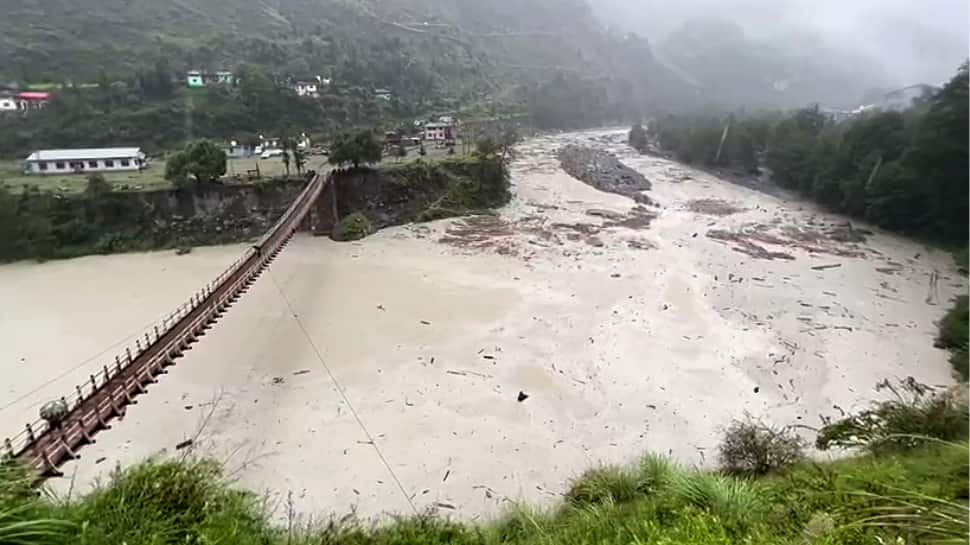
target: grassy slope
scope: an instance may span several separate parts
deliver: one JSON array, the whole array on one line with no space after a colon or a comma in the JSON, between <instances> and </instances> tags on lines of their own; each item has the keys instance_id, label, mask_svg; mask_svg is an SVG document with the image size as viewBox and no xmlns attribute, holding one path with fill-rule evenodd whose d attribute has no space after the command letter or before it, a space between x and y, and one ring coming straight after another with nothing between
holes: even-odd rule
<instances>
[{"instance_id":1,"label":"grassy slope","mask_svg":"<svg viewBox=\"0 0 970 545\"><path fill-rule=\"evenodd\" d=\"M0 542L4 542L3 526L17 520L70 521L71 527L48 525L53 535L26 542L101 545L175 543L290 544L559 544L655 543L668 544L857 544L890 543L901 531L892 525L905 519L882 520L877 527L866 525L865 518L880 514L902 515L900 498L932 509L922 512L921 520L908 520L909 543L925 542L912 529L934 521L933 516L949 512L957 517L949 529L966 540L967 448L965 444L937 444L907 453L862 457L821 464L808 462L753 482L683 469L654 456L634 467L595 470L578 480L564 505L543 514L518 507L497 521L484 524L453 523L431 516L405 518L379 528L349 520L288 531L271 523L257 496L229 488L218 465L208 461L149 461L115 476L105 485L78 499L34 501L18 494L10 479L0 478ZM941 506L929 498L956 502Z\"/></svg>"}]
</instances>

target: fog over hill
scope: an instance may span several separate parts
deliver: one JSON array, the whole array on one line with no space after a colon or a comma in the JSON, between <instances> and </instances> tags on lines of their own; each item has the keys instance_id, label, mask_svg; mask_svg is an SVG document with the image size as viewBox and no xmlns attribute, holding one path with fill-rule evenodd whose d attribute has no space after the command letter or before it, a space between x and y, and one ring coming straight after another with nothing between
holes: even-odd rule
<instances>
[{"instance_id":1,"label":"fog over hill","mask_svg":"<svg viewBox=\"0 0 970 545\"><path fill-rule=\"evenodd\" d=\"M937 85L949 78L957 66L968 56L968 3L964 0L928 0L917 2L906 0L736 0L728 3L718 0L590 0L597 14L608 24L652 36L655 42L661 41L692 19L713 17L732 21L740 26L750 38L764 41L780 48L809 39L831 51L841 51L844 55L863 57L885 75L885 85L892 86L923 82ZM830 57L829 61L836 65L844 59Z\"/></svg>"}]
</instances>

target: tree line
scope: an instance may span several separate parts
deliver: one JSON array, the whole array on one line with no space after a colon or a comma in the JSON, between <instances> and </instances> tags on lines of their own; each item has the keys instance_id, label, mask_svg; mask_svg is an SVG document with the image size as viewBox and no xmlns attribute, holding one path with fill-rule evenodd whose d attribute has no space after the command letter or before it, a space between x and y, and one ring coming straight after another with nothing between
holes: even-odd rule
<instances>
[{"instance_id":1,"label":"tree line","mask_svg":"<svg viewBox=\"0 0 970 545\"><path fill-rule=\"evenodd\" d=\"M704 166L740 169L753 173L766 166L776 184L807 196L831 210L864 219L886 229L948 243L966 244L968 236L968 172L970 168L968 149L968 67L966 62L937 93L916 101L907 111L874 111L840 123L814 106L786 115L779 114L677 117L672 115L650 123L649 134L657 145L683 161ZM650 143L636 127L631 133L631 144L642 149Z\"/></svg>"}]
</instances>

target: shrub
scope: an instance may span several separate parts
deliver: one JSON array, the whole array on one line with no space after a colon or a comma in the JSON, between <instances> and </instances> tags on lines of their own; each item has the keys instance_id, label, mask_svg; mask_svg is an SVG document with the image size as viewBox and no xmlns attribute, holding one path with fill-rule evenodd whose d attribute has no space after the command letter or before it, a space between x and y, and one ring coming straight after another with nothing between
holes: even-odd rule
<instances>
[{"instance_id":1,"label":"shrub","mask_svg":"<svg viewBox=\"0 0 970 545\"><path fill-rule=\"evenodd\" d=\"M743 420L734 420L725 431L723 440L719 448L719 455L722 469L730 474L751 475L762 475L794 463L803 458L803 442L789 427L778 428L767 424L748 415Z\"/></svg>"},{"instance_id":2,"label":"shrub","mask_svg":"<svg viewBox=\"0 0 970 545\"><path fill-rule=\"evenodd\" d=\"M691 504L731 523L755 520L765 513L768 505L767 490L757 482L722 474L693 471L678 474L671 483L673 493Z\"/></svg>"},{"instance_id":3,"label":"shrub","mask_svg":"<svg viewBox=\"0 0 970 545\"><path fill-rule=\"evenodd\" d=\"M361 212L355 212L344 217L338 224L335 237L336 239L345 241L356 240L366 237L373 232L373 227L369 219Z\"/></svg>"},{"instance_id":4,"label":"shrub","mask_svg":"<svg viewBox=\"0 0 970 545\"><path fill-rule=\"evenodd\" d=\"M107 181L101 173L92 173L87 178L87 182L85 187L84 194L89 197L97 197L112 192L113 188L112 184Z\"/></svg>"},{"instance_id":5,"label":"shrub","mask_svg":"<svg viewBox=\"0 0 970 545\"><path fill-rule=\"evenodd\" d=\"M665 456L660 455L653 453L648 453L641 458L637 466L637 471L639 480L638 487L642 492L656 492L661 490L667 488L670 484L682 470L677 464Z\"/></svg>"},{"instance_id":6,"label":"shrub","mask_svg":"<svg viewBox=\"0 0 970 545\"><path fill-rule=\"evenodd\" d=\"M635 466L629 468L611 465L595 468L585 472L573 482L566 494L567 501L574 506L608 503L622 503L657 493L669 487L681 470L676 464L666 457L649 452L641 458Z\"/></svg>"},{"instance_id":7,"label":"shrub","mask_svg":"<svg viewBox=\"0 0 970 545\"><path fill-rule=\"evenodd\" d=\"M819 431L815 446L822 451L832 447L863 447L873 452L911 448L924 444L931 439L950 440L966 439L968 430L967 399L962 386L939 393L909 377L895 386L885 380L876 386L877 390L889 389L893 394L893 399L874 403L872 408L836 421L827 421Z\"/></svg>"},{"instance_id":8,"label":"shrub","mask_svg":"<svg viewBox=\"0 0 970 545\"><path fill-rule=\"evenodd\" d=\"M603 466L588 470L574 480L570 488L565 495L566 501L575 506L605 503L609 502L622 503L636 498L640 492L640 482L636 473L628 469L617 466Z\"/></svg>"},{"instance_id":9,"label":"shrub","mask_svg":"<svg viewBox=\"0 0 970 545\"><path fill-rule=\"evenodd\" d=\"M214 460L151 460L113 473L108 483L98 487L74 506L73 513L89 543L257 543L269 532L265 516L255 496L249 493L230 489L223 476L221 466Z\"/></svg>"},{"instance_id":10,"label":"shrub","mask_svg":"<svg viewBox=\"0 0 970 545\"><path fill-rule=\"evenodd\" d=\"M648 145L648 136L647 132L640 123L633 125L628 135L628 142L630 146L641 152L645 151Z\"/></svg>"},{"instance_id":11,"label":"shrub","mask_svg":"<svg viewBox=\"0 0 970 545\"><path fill-rule=\"evenodd\" d=\"M946 348L952 351L950 361L957 373L964 382L970 374L970 362L968 362L968 338L970 338L970 308L967 296L960 296L949 310L940 323L936 345L941 348Z\"/></svg>"}]
</instances>

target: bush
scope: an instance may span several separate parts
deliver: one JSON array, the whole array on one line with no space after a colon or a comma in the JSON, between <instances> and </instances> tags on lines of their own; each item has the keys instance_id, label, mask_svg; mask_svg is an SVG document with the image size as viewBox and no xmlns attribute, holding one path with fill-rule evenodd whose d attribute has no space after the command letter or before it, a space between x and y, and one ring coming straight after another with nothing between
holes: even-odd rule
<instances>
[{"instance_id":1,"label":"bush","mask_svg":"<svg viewBox=\"0 0 970 545\"><path fill-rule=\"evenodd\" d=\"M963 381L967 381L970 370L970 362L968 362L968 337L970 337L970 310L967 296L960 296L949 310L940 323L936 346L951 350L951 356L950 361L956 372Z\"/></svg>"},{"instance_id":2,"label":"bush","mask_svg":"<svg viewBox=\"0 0 970 545\"><path fill-rule=\"evenodd\" d=\"M265 543L269 530L266 517L255 495L230 489L217 462L209 460L175 460L149 461L113 473L108 484L98 487L74 506L72 513L86 538L85 543Z\"/></svg>"},{"instance_id":3,"label":"bush","mask_svg":"<svg viewBox=\"0 0 970 545\"><path fill-rule=\"evenodd\" d=\"M348 241L361 239L374 232L373 227L369 219L361 212L355 212L344 217L339 223L336 230L335 237L338 240Z\"/></svg>"},{"instance_id":4,"label":"bush","mask_svg":"<svg viewBox=\"0 0 970 545\"><path fill-rule=\"evenodd\" d=\"M725 431L723 440L719 448L719 455L722 469L730 474L747 475L762 475L793 464L804 457L802 440L788 427L778 428L767 424L748 415L742 420L734 420Z\"/></svg>"},{"instance_id":5,"label":"bush","mask_svg":"<svg viewBox=\"0 0 970 545\"><path fill-rule=\"evenodd\" d=\"M741 523L756 520L767 511L768 500L767 490L757 482L735 477L713 473L694 472L681 473L675 477L671 484L671 490L678 496L693 505L709 512L731 524Z\"/></svg>"},{"instance_id":6,"label":"bush","mask_svg":"<svg viewBox=\"0 0 970 545\"><path fill-rule=\"evenodd\" d=\"M678 466L667 457L651 453L648 453L641 458L635 466L629 468L611 465L595 468L585 472L573 482L565 496L568 503L577 506L606 503L624 503L639 497L654 495L667 489L682 471Z\"/></svg>"},{"instance_id":7,"label":"bush","mask_svg":"<svg viewBox=\"0 0 970 545\"><path fill-rule=\"evenodd\" d=\"M653 453L648 453L641 458L637 465L637 471L639 479L639 487L641 491L648 492L656 492L668 487L673 480L682 472L681 468L674 462L667 457Z\"/></svg>"},{"instance_id":8,"label":"bush","mask_svg":"<svg viewBox=\"0 0 970 545\"><path fill-rule=\"evenodd\" d=\"M640 481L636 473L629 469L617 466L604 466L588 470L574 480L570 488L565 495L566 501L575 506L606 503L621 503L630 501L636 498L640 492Z\"/></svg>"},{"instance_id":9,"label":"bush","mask_svg":"<svg viewBox=\"0 0 970 545\"><path fill-rule=\"evenodd\" d=\"M634 124L628 134L628 141L629 145L638 151L643 152L646 150L648 143L648 134L641 124Z\"/></svg>"},{"instance_id":10,"label":"bush","mask_svg":"<svg viewBox=\"0 0 970 545\"><path fill-rule=\"evenodd\" d=\"M832 447L861 447L873 452L913 448L924 444L930 440L958 440L967 438L968 425L967 400L963 385L939 393L909 377L895 386L886 381L877 385L877 390L889 389L893 394L895 399L875 403L872 408L836 421L828 421L819 431L815 446L822 451Z\"/></svg>"},{"instance_id":11,"label":"bush","mask_svg":"<svg viewBox=\"0 0 970 545\"><path fill-rule=\"evenodd\" d=\"M92 173L87 178L87 183L84 192L88 197L97 197L109 193L113 190L113 186L109 183L101 173Z\"/></svg>"}]
</instances>

